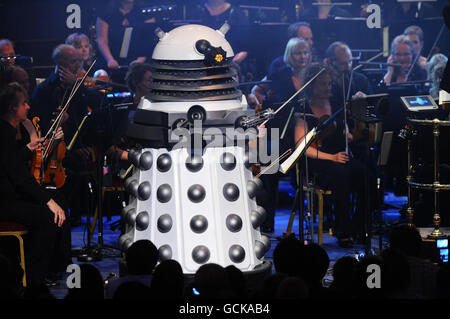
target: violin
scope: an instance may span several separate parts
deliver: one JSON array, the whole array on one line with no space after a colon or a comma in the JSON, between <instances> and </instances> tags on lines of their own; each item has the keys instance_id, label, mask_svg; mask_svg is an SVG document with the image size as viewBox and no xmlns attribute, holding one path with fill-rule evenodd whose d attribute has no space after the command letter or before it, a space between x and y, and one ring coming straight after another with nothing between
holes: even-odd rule
<instances>
[{"instance_id":1,"label":"violin","mask_svg":"<svg viewBox=\"0 0 450 319\"><path fill-rule=\"evenodd\" d=\"M64 140L57 140L53 137L45 143L45 151L43 151L39 148L35 149L33 153L31 168L31 173L39 184L50 184L59 189L65 184L66 176L64 167L62 165L62 161L65 157L66 151L66 146ZM32 121L39 139L41 135L39 123L40 119L36 116Z\"/></svg>"},{"instance_id":2,"label":"violin","mask_svg":"<svg viewBox=\"0 0 450 319\"><path fill-rule=\"evenodd\" d=\"M92 88L94 88L103 85L102 83L99 83L95 80L100 80L103 82L108 82L110 81L109 77L106 72L99 72L99 75L92 77L86 76L87 71L83 70L81 70L77 72L77 78L81 78L85 77L85 79L83 83L85 87Z\"/></svg>"},{"instance_id":3,"label":"violin","mask_svg":"<svg viewBox=\"0 0 450 319\"><path fill-rule=\"evenodd\" d=\"M94 62L86 73L85 71L80 82L75 84L65 105L58 108L59 114L53 122L49 131L46 135L45 150L36 149L33 154L32 169L32 173L36 180L40 184L49 184L53 185L57 188L60 188L64 185L66 178L65 170L62 164L62 162L66 154L66 143L61 139L56 139L55 137L58 130L62 123L71 101L82 83L86 81L88 72L92 69L96 61ZM38 123L40 118L34 118L33 121L39 137L41 136L40 129ZM47 139L50 134L51 138Z\"/></svg>"},{"instance_id":4,"label":"violin","mask_svg":"<svg viewBox=\"0 0 450 319\"><path fill-rule=\"evenodd\" d=\"M54 185L57 189L61 188L65 183L66 177L65 170L62 164L63 159L65 158L66 152L66 144L62 139L56 140L53 135L46 148L47 152L43 156L45 166L42 183L46 184L50 184Z\"/></svg>"}]
</instances>

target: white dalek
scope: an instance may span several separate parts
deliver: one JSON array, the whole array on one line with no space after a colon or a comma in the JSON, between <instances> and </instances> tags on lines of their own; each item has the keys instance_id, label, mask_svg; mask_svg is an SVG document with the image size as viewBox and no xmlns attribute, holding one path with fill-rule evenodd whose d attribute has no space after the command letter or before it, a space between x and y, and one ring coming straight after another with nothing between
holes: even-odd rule
<instances>
[{"instance_id":1,"label":"white dalek","mask_svg":"<svg viewBox=\"0 0 450 319\"><path fill-rule=\"evenodd\" d=\"M233 265L248 274L271 271L271 264L264 261L264 255L270 248L269 238L260 234L259 228L265 217L264 209L256 204L255 198L261 187L261 182L252 176L250 156L246 144L247 140L256 138L256 134L236 128L248 128L254 117L254 110L249 110L245 98L237 88L230 66L233 50L225 38L227 24L218 31L199 25L185 25L166 33L158 29L159 42L153 53L153 80L151 93L142 99L127 132L127 136L135 140L141 147L130 151L129 157L134 166L133 175L126 180L125 185L130 195L129 205L124 208L125 233L119 239L120 248L124 251L135 241L145 239L152 241L159 250L160 260L173 259L180 263L185 274L194 274L202 264L215 263L224 266Z\"/></svg>"}]
</instances>

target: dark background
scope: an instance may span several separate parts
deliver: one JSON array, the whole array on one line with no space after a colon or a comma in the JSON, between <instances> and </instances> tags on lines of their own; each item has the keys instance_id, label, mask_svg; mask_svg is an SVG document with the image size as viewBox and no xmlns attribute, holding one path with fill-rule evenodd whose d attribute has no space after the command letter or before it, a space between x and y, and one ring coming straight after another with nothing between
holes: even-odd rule
<instances>
[{"instance_id":1,"label":"dark background","mask_svg":"<svg viewBox=\"0 0 450 319\"><path fill-rule=\"evenodd\" d=\"M104 10L108 0L0 0L0 38L9 38L14 42L17 54L34 57L35 66L52 65L51 52L56 45L63 43L67 35L73 32L84 32L93 40L96 32L94 28L97 12ZM251 71L257 79L266 74L270 60L283 53L287 38L286 32L288 24L299 20L296 16L296 4L307 6L311 1L285 0L235 0L229 2L240 5L275 7L280 10L248 9L249 26L235 26L233 34L239 34L240 38L230 36L229 40L236 51L245 50L249 52L249 60L255 65ZM311 22L314 35L315 46L320 55L332 41L340 40L348 43L352 49L382 49L381 29L368 29L364 21L326 21L320 20ZM199 23L194 8L204 2L200 0L160 0L147 2L151 5L177 5L174 11L164 13L159 17L165 20L163 30L187 23ZM443 23L439 16L435 18L417 21L417 24L423 28L425 33L425 46L422 54L427 56ZM72 2L81 6L81 29L68 29L65 21L69 15L65 9ZM450 34L446 28L438 43L438 50L445 54L450 53ZM399 21L389 22L391 40L412 23ZM382 19L388 15L394 2L395 1L371 1L380 4L382 11ZM355 16L359 16L360 5L369 1L354 0L352 7L344 7ZM440 0L431 4L439 15L446 0ZM153 40L154 34L149 34L149 41ZM371 57L373 53L366 56Z\"/></svg>"}]
</instances>

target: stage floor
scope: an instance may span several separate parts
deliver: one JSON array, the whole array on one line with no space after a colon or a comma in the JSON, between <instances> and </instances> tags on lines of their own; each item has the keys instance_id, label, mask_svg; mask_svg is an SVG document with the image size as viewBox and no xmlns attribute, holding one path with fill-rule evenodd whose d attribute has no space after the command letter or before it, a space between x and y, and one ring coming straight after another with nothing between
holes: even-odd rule
<instances>
[{"instance_id":1,"label":"stage floor","mask_svg":"<svg viewBox=\"0 0 450 319\"><path fill-rule=\"evenodd\" d=\"M112 216L110 221L105 217L103 218L104 228L103 234L104 248L102 251L102 260L96 262L92 262L101 272L105 279L112 275L119 275L119 264L120 254L119 250L109 247L117 247L118 239L120 235L120 230L112 231L109 226L118 220L120 216ZM355 244L353 248L346 249L338 247L336 238L330 235L324 228L323 243L322 247L326 250L330 259L330 267L327 275L324 280L324 285L328 285L332 279L331 271L332 267L337 260L344 256L355 256L355 254L363 254L366 247L360 244ZM286 230L288 224L290 213L290 205L283 205L286 207L280 207L276 212L274 232L271 234L271 248L265 256L265 259L272 262L273 255L273 251L277 244L278 240L276 237L281 237ZM75 256L80 248L86 247L87 241L87 234L85 225L86 219L83 218L82 226L72 228L72 233L73 263L80 263ZM384 230L388 233L389 229L398 223L405 222L404 218L397 209L392 208L382 211L383 220L385 224ZM64 297L67 293L66 282L66 277L68 274L58 282L58 286L51 288L51 292L59 299ZM385 203L400 207L407 202L407 197L398 197L389 192L385 197ZM280 194L286 195L288 199L293 197L295 193L290 184L286 182L280 184ZM379 236L372 237L372 248L376 254L379 249ZM299 223L297 214L294 222L292 230L298 238ZM98 238L98 233L96 229L91 245L96 245ZM387 248L387 237L383 235L382 242L382 249ZM314 225L314 242L317 242L317 221Z\"/></svg>"}]
</instances>

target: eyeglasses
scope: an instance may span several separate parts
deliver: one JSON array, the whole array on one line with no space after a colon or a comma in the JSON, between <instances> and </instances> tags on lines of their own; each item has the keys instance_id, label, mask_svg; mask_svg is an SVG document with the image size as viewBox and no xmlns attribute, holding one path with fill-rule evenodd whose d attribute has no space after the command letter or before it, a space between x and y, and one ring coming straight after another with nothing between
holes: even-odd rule
<instances>
[{"instance_id":1,"label":"eyeglasses","mask_svg":"<svg viewBox=\"0 0 450 319\"><path fill-rule=\"evenodd\" d=\"M409 56L412 54L410 53L395 53L394 55L398 57Z\"/></svg>"}]
</instances>

